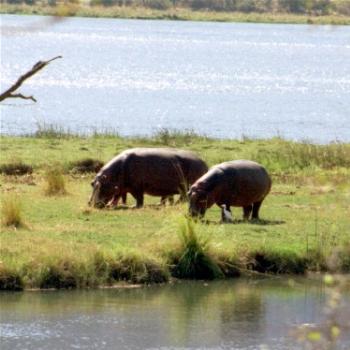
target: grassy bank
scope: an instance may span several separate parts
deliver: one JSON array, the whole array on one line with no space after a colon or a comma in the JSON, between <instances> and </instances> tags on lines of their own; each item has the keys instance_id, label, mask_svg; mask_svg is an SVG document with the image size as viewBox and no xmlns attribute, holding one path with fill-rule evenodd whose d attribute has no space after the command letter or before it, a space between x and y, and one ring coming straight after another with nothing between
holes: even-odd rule
<instances>
[{"instance_id":1,"label":"grassy bank","mask_svg":"<svg viewBox=\"0 0 350 350\"><path fill-rule=\"evenodd\" d=\"M201 21L232 22L271 23L298 24L312 24L321 25L325 24L336 25L350 25L350 16L334 14L328 15L297 14L289 13L278 13L269 12L265 13L251 12L247 13L243 12L228 12L222 11L200 10L195 11L188 8L173 8L162 10L148 8L144 7L106 6L66 5L62 6L28 5L22 4L18 5L6 4L1 4L0 13L7 14L41 15L60 16L95 17L133 19L166 20Z\"/></svg>"},{"instance_id":2,"label":"grassy bank","mask_svg":"<svg viewBox=\"0 0 350 350\"><path fill-rule=\"evenodd\" d=\"M175 133L164 131L148 139L136 138L132 139L109 135L96 135L89 137L78 137L52 131L26 137L1 137L0 184L2 207L0 282L0 289L89 287L116 283L121 280L140 283L164 282L172 276L180 278L210 278L234 276L247 273L303 273L308 270L337 270L350 272L350 144L333 144L322 146L289 142L277 138L269 140L217 140L198 136L192 133ZM241 208L234 208L233 213L236 220L234 224L220 224L220 211L214 207L207 212L206 222L191 223L186 220L187 204L163 207L157 206L158 198L146 197L146 208L136 210L128 208L98 210L87 207L93 173L84 173L81 164L98 164L91 162L76 162L89 158L105 162L122 150L137 146L171 146L193 150L211 165L227 160L244 158L256 160L266 166L273 177L273 189L262 206L260 222L242 222ZM63 174L64 191L48 193L47 188L52 168ZM7 175L22 167L29 170L27 175ZM135 203L130 195L128 201L130 206ZM10 223L4 219L9 217L15 219Z\"/></svg>"}]
</instances>

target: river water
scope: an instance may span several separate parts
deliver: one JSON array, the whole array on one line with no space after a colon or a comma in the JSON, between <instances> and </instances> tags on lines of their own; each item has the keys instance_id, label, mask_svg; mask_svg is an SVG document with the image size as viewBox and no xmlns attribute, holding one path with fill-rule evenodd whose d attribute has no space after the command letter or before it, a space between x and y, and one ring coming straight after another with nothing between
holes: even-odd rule
<instances>
[{"instance_id":1,"label":"river water","mask_svg":"<svg viewBox=\"0 0 350 350\"><path fill-rule=\"evenodd\" d=\"M34 95L39 103L9 99L1 105L1 133L30 134L47 123L73 132L112 131L124 135L149 135L163 128L189 130L202 134L223 138L258 137L263 138L279 136L297 140L309 140L320 143L336 141L350 141L350 26L325 26L229 23L213 23L73 18L49 24L46 17L2 15L1 70L1 90L5 89L37 61L63 54L63 59L55 61L25 83L20 90L23 94Z\"/></svg>"},{"instance_id":2,"label":"river water","mask_svg":"<svg viewBox=\"0 0 350 350\"><path fill-rule=\"evenodd\" d=\"M324 287L320 282L303 279L294 279L292 284L286 279L275 278L273 279L242 279L231 281L205 282L187 282L130 289L91 290L85 291L58 291L7 293L0 293L1 321L0 341L2 350L29 349L116 349L120 350L129 349L189 350L191 349L290 350L303 348L292 334L298 324L321 324L324 317L323 312L327 299ZM350 349L350 335L343 334L337 349L346 350ZM349 309L341 308L342 317L348 315Z\"/></svg>"}]
</instances>

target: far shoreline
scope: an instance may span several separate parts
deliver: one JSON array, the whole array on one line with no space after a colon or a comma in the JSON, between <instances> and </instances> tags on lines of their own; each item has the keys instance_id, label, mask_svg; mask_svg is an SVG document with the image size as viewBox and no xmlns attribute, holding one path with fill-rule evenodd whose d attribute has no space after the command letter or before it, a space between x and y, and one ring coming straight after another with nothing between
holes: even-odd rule
<instances>
[{"instance_id":1,"label":"far shoreline","mask_svg":"<svg viewBox=\"0 0 350 350\"><path fill-rule=\"evenodd\" d=\"M0 14L25 15L39 15L44 16L67 17L107 18L124 19L157 20L185 21L208 22L237 23L254 23L277 24L298 24L321 25L350 25L350 16L334 15L320 15L320 16L304 14L278 13L261 13L253 12L249 13L237 12L196 11L186 8L173 8L166 10L158 10L141 7L112 6L108 7L99 6L73 5L44 6L32 5L19 5L1 4L0 10Z\"/></svg>"}]
</instances>

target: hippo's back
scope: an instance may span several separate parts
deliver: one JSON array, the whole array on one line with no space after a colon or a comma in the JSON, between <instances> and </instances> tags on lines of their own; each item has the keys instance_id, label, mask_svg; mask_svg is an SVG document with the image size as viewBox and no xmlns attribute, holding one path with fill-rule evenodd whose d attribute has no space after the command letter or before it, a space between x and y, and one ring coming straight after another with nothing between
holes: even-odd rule
<instances>
[{"instance_id":1,"label":"hippo's back","mask_svg":"<svg viewBox=\"0 0 350 350\"><path fill-rule=\"evenodd\" d=\"M267 172L263 166L255 162L247 160L236 160L222 163L211 167L207 173L197 180L194 187L211 194L215 191L216 203L229 203L233 206L245 206L257 202L262 201L269 192L271 187L271 180Z\"/></svg>"},{"instance_id":2,"label":"hippo's back","mask_svg":"<svg viewBox=\"0 0 350 350\"><path fill-rule=\"evenodd\" d=\"M191 165L196 156L190 152L182 151L169 148L135 148L123 152L123 156L126 158L125 167L125 173L126 187L131 188L142 187L145 193L160 196L175 194L179 192L179 188L184 187L184 183L188 182L188 176L191 169Z\"/></svg>"},{"instance_id":3,"label":"hippo's back","mask_svg":"<svg viewBox=\"0 0 350 350\"><path fill-rule=\"evenodd\" d=\"M255 162L247 160L236 160L219 164L218 168L222 170L224 174L225 181L227 181L229 189L232 189L233 200L232 205L237 206L242 206L263 200L269 192L271 187L271 179L265 168L261 165Z\"/></svg>"},{"instance_id":4,"label":"hippo's back","mask_svg":"<svg viewBox=\"0 0 350 350\"><path fill-rule=\"evenodd\" d=\"M176 154L181 166L187 184L191 185L199 178L208 171L208 167L206 163L194 153L190 151L176 150Z\"/></svg>"}]
</instances>

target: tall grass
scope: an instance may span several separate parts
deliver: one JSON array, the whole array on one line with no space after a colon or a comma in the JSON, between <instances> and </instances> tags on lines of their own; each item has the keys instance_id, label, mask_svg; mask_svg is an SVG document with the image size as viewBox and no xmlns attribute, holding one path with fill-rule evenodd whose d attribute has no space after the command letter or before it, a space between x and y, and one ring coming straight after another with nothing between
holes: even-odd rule
<instances>
[{"instance_id":1,"label":"tall grass","mask_svg":"<svg viewBox=\"0 0 350 350\"><path fill-rule=\"evenodd\" d=\"M19 274L15 269L11 268L5 267L1 264L0 265L0 292L1 290L10 291L18 291L23 290L24 286L24 284L23 280Z\"/></svg>"},{"instance_id":2,"label":"tall grass","mask_svg":"<svg viewBox=\"0 0 350 350\"><path fill-rule=\"evenodd\" d=\"M61 167L58 165L54 165L52 166L51 166L46 169L44 177L46 182L45 193L45 194L49 196L58 195L62 195L66 194L65 182L62 171Z\"/></svg>"},{"instance_id":3,"label":"tall grass","mask_svg":"<svg viewBox=\"0 0 350 350\"><path fill-rule=\"evenodd\" d=\"M25 227L25 225L22 216L22 207L18 196L14 195L7 195L3 197L2 201L1 212L2 216L1 221L2 221L2 225L7 226L12 226L16 228Z\"/></svg>"},{"instance_id":4,"label":"tall grass","mask_svg":"<svg viewBox=\"0 0 350 350\"><path fill-rule=\"evenodd\" d=\"M263 164L271 171L296 170L302 170L306 168L313 168L330 169L338 167L350 167L350 148L348 144L341 143L337 143L325 145L317 145L305 142L301 143L290 142L282 140L278 140L278 144L276 149L269 149L269 150L261 148L252 155L254 159Z\"/></svg>"},{"instance_id":5,"label":"tall grass","mask_svg":"<svg viewBox=\"0 0 350 350\"><path fill-rule=\"evenodd\" d=\"M209 240L199 236L195 231L195 223L190 219L188 219L182 223L180 232L181 246L179 250L173 258L173 264L175 265L172 272L175 277L193 279L214 279L223 277L223 273L212 255L211 256L208 250Z\"/></svg>"},{"instance_id":6,"label":"tall grass","mask_svg":"<svg viewBox=\"0 0 350 350\"><path fill-rule=\"evenodd\" d=\"M27 135L37 138L58 139L60 139L72 137L76 136L70 130L58 125L45 123L38 123L37 126L37 130L31 135Z\"/></svg>"},{"instance_id":7,"label":"tall grass","mask_svg":"<svg viewBox=\"0 0 350 350\"><path fill-rule=\"evenodd\" d=\"M156 132L151 138L157 143L168 146L189 145L200 139L208 139L206 136L200 135L192 130L179 131L181 130L163 128Z\"/></svg>"},{"instance_id":8,"label":"tall grass","mask_svg":"<svg viewBox=\"0 0 350 350\"><path fill-rule=\"evenodd\" d=\"M0 174L9 175L22 175L31 174L33 171L33 167L21 161L17 160L9 163L0 165Z\"/></svg>"}]
</instances>

